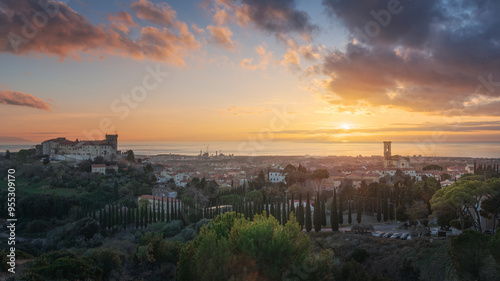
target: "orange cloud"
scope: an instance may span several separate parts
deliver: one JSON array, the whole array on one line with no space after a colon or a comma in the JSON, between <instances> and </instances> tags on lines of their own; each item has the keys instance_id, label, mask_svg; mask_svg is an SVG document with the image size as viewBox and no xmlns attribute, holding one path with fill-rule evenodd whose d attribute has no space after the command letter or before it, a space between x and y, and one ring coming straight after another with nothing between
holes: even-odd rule
<instances>
[{"instance_id":1,"label":"orange cloud","mask_svg":"<svg viewBox=\"0 0 500 281\"><path fill-rule=\"evenodd\" d=\"M219 45L227 49L231 50L236 48L236 43L232 41L231 37L234 33L227 27L210 25L206 27L210 34L210 41Z\"/></svg>"},{"instance_id":2,"label":"orange cloud","mask_svg":"<svg viewBox=\"0 0 500 281\"><path fill-rule=\"evenodd\" d=\"M109 27L102 25L96 26L65 4L60 2L53 2L58 4L58 12L51 16L43 26L27 26L23 19L30 19L33 11L41 10L36 1L32 0L21 0L19 1L9 1L3 4L4 13L0 13L0 22L2 26L0 30L0 52L8 52L20 55L35 53L54 55L63 59L67 57L80 58L82 53L100 56L104 53L140 59L145 58L160 61L164 61L179 65L184 65L184 56L191 50L197 49L200 45L189 31L187 24L175 20L174 13L170 12L172 23L175 27L175 31L168 28L145 27L141 28L141 37L135 40L131 39L127 34L129 26L134 26L130 15L124 12L109 16L112 23ZM139 9L137 13L146 18L144 9ZM164 18L156 21L166 24L170 21ZM141 4L148 3L146 0L133 3Z\"/></svg>"},{"instance_id":3,"label":"orange cloud","mask_svg":"<svg viewBox=\"0 0 500 281\"><path fill-rule=\"evenodd\" d=\"M312 38L312 33L318 29L317 25L312 24L310 17L306 12L297 9L297 4L295 0L283 1L249 0L208 0L213 4L214 20L219 25L222 20L224 24L230 21L237 21L240 25L245 26L252 22L258 29L279 36L291 33L297 33L307 39Z\"/></svg>"},{"instance_id":4,"label":"orange cloud","mask_svg":"<svg viewBox=\"0 0 500 281\"><path fill-rule=\"evenodd\" d=\"M112 15L107 15L107 16L110 21L111 22L110 27L116 30L125 34L129 34L130 30L130 27L138 27L138 26L133 20L129 13L122 11L120 11Z\"/></svg>"},{"instance_id":5,"label":"orange cloud","mask_svg":"<svg viewBox=\"0 0 500 281\"><path fill-rule=\"evenodd\" d=\"M139 0L131 4L132 11L133 10L138 18L143 19L155 24L162 26L171 27L175 27L177 24L176 16L177 16L176 12L166 3L156 4L156 5L146 0Z\"/></svg>"},{"instance_id":6,"label":"orange cloud","mask_svg":"<svg viewBox=\"0 0 500 281\"><path fill-rule=\"evenodd\" d=\"M25 106L44 110L49 111L51 110L49 104L34 96L30 94L7 90L3 90L5 91L0 91L0 104L12 105Z\"/></svg>"},{"instance_id":7,"label":"orange cloud","mask_svg":"<svg viewBox=\"0 0 500 281\"><path fill-rule=\"evenodd\" d=\"M252 58L245 58L240 62L240 66L243 68L254 70L259 69L265 70L269 64L273 62L276 63L276 62L273 58L273 52L269 51L267 51L267 46L268 45L264 44L255 48L255 50L259 56L260 60L259 64L253 64L254 59Z\"/></svg>"},{"instance_id":8,"label":"orange cloud","mask_svg":"<svg viewBox=\"0 0 500 281\"><path fill-rule=\"evenodd\" d=\"M221 110L217 110L223 112L223 114L229 114L237 116L240 115L244 115L263 114L264 112L268 112L272 111L268 108L264 108L256 107L255 108L249 107L243 107L231 106L231 107Z\"/></svg>"}]
</instances>

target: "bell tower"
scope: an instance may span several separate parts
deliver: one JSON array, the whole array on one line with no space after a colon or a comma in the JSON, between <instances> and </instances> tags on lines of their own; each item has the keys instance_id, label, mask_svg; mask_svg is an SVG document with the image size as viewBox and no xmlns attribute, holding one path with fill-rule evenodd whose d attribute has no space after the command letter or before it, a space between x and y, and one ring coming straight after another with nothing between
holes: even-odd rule
<instances>
[{"instance_id":1,"label":"bell tower","mask_svg":"<svg viewBox=\"0 0 500 281\"><path fill-rule=\"evenodd\" d=\"M118 135L115 133L114 135L110 135L106 134L106 141L110 142L115 151L117 150L117 145L118 143L117 138L118 140Z\"/></svg>"},{"instance_id":2,"label":"bell tower","mask_svg":"<svg viewBox=\"0 0 500 281\"><path fill-rule=\"evenodd\" d=\"M384 158L387 160L391 158L391 141L386 141L382 142L384 143Z\"/></svg>"}]
</instances>

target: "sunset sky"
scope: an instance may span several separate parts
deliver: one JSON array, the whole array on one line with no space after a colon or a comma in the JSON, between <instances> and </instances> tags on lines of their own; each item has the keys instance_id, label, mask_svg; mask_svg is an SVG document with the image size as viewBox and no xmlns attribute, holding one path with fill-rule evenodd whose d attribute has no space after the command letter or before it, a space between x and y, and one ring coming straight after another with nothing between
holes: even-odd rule
<instances>
[{"instance_id":1,"label":"sunset sky","mask_svg":"<svg viewBox=\"0 0 500 281\"><path fill-rule=\"evenodd\" d=\"M492 0L381 1L367 0L296 1L234 0L162 1L138 0L89 1L77 0L53 2L29 0L1 0L0 9L0 141L39 141L60 136L83 139L100 138L106 133L118 132L121 141L232 141L264 137L276 140L323 141L411 141L433 137L454 141L500 141L500 1Z\"/></svg>"}]
</instances>

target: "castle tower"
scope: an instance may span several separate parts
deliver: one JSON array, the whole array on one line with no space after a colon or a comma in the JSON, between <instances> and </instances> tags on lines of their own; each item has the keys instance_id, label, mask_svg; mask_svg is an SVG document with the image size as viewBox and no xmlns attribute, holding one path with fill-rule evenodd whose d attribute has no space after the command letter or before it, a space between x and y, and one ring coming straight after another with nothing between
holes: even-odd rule
<instances>
[{"instance_id":1,"label":"castle tower","mask_svg":"<svg viewBox=\"0 0 500 281\"><path fill-rule=\"evenodd\" d=\"M117 134L111 135L106 134L106 141L110 142L112 146L115 150L116 152L117 148L117 140L118 136Z\"/></svg>"},{"instance_id":2,"label":"castle tower","mask_svg":"<svg viewBox=\"0 0 500 281\"><path fill-rule=\"evenodd\" d=\"M383 142L384 144L384 158L386 159L390 159L391 157L391 141L385 141Z\"/></svg>"}]
</instances>

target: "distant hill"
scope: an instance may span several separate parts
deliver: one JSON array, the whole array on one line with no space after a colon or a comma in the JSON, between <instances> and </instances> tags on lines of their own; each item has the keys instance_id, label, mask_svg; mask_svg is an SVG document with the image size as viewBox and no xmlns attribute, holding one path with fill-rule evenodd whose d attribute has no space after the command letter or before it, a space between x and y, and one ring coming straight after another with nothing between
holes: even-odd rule
<instances>
[{"instance_id":1,"label":"distant hill","mask_svg":"<svg viewBox=\"0 0 500 281\"><path fill-rule=\"evenodd\" d=\"M27 142L31 142L33 141L22 138L9 136L0 136L0 142L9 142L18 141Z\"/></svg>"}]
</instances>

